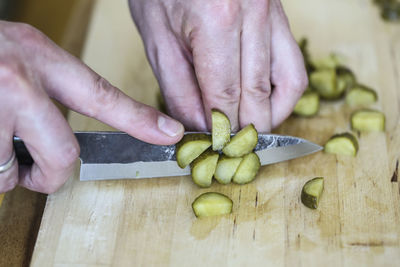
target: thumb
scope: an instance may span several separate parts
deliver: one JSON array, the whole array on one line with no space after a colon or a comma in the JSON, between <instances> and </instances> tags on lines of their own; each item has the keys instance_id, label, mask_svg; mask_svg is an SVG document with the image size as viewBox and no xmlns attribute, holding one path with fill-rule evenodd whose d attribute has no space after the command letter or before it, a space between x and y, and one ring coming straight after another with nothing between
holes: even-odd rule
<instances>
[{"instance_id":1,"label":"thumb","mask_svg":"<svg viewBox=\"0 0 400 267\"><path fill-rule=\"evenodd\" d=\"M182 138L184 131L183 125L177 121L149 106L138 102L134 100L112 85L106 80L92 70L82 62L55 45L52 46L53 51L51 59L47 58L45 64L41 64L40 68L41 72L41 81L49 96L56 99L70 108L80 113L97 119L115 128L125 132L143 141L154 144L163 145L173 144L177 142Z\"/></svg>"}]
</instances>

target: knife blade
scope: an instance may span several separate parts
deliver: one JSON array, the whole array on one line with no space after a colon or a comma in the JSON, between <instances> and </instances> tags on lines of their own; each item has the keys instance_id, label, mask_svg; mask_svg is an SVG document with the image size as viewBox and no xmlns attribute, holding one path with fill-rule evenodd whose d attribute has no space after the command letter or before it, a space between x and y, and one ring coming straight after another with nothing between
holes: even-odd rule
<instances>
[{"instance_id":1,"label":"knife blade","mask_svg":"<svg viewBox=\"0 0 400 267\"><path fill-rule=\"evenodd\" d=\"M150 144L139 140L122 132L76 132L75 135L79 143L81 149L80 158L81 163L80 170L80 181L101 180L128 179L155 178L159 177L190 175L190 167L182 169L176 164L175 145L163 146ZM258 143L255 150L259 157L262 165L270 164L288 160L303 156L319 151L322 147L304 139L296 137L271 134L258 134ZM18 160L20 164L32 164L33 161L21 139L14 137L14 146Z\"/></svg>"}]
</instances>

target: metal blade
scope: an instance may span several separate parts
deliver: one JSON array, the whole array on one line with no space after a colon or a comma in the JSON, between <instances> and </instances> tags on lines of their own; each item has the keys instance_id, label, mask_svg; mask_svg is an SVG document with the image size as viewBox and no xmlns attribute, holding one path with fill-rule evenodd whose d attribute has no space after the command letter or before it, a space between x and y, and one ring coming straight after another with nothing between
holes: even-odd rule
<instances>
[{"instance_id":1,"label":"metal blade","mask_svg":"<svg viewBox=\"0 0 400 267\"><path fill-rule=\"evenodd\" d=\"M121 132L77 132L76 136L81 147L81 163L80 180L132 179L189 175L190 171L189 167L182 169L176 164L175 149L175 145L167 146L161 146L149 144L141 141ZM304 139L294 137L268 134L259 134L259 141L255 149L260 158L261 164L264 165L283 161L306 155L321 150L321 147Z\"/></svg>"}]
</instances>

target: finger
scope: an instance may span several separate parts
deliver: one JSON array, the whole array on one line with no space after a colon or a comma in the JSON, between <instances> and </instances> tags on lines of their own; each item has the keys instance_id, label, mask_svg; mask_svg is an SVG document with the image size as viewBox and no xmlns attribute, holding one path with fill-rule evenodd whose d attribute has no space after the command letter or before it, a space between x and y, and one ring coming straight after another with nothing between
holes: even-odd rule
<instances>
[{"instance_id":1,"label":"finger","mask_svg":"<svg viewBox=\"0 0 400 267\"><path fill-rule=\"evenodd\" d=\"M10 161L13 153L13 144L12 140L13 134L12 127L3 116L0 116L1 121L3 122L0 131L0 166ZM13 164L9 169L4 171L0 173L0 193L11 191L18 183L18 165L16 159Z\"/></svg>"},{"instance_id":2,"label":"finger","mask_svg":"<svg viewBox=\"0 0 400 267\"><path fill-rule=\"evenodd\" d=\"M270 79L270 25L267 14L268 6L268 1L250 1L251 12L245 12L246 16L245 15L242 28L243 30L241 40L241 78L242 88L240 102L240 109L239 114L240 126L244 127L252 122L259 132L270 132L271 128L271 109L270 96L271 92Z\"/></svg>"},{"instance_id":3,"label":"finger","mask_svg":"<svg viewBox=\"0 0 400 267\"><path fill-rule=\"evenodd\" d=\"M137 138L150 143L166 145L175 143L179 141L183 135L184 129L182 124L151 107L135 101L119 90L84 64L55 45L51 45L50 50L46 59L48 63L40 67L42 84L50 96L56 99L72 109L83 114L97 119L111 126L127 133ZM39 60L36 64L40 64Z\"/></svg>"},{"instance_id":4,"label":"finger","mask_svg":"<svg viewBox=\"0 0 400 267\"><path fill-rule=\"evenodd\" d=\"M57 108L42 90L37 88L24 91L29 92L35 92L23 96L18 106L25 106L23 112L19 112L16 121L15 134L23 140L35 163L30 168L22 166L20 169L20 184L29 189L45 193L54 193L69 178L73 171L75 162L79 155L79 145L67 122Z\"/></svg>"},{"instance_id":5,"label":"finger","mask_svg":"<svg viewBox=\"0 0 400 267\"><path fill-rule=\"evenodd\" d=\"M192 65L189 61L189 52L184 51L184 47L181 47L173 36L169 38L157 38L157 36L163 36L166 34L155 34L155 38L148 41L155 44L146 44L148 58L162 90L166 102L168 113L174 118L183 123L186 129L202 131L207 130L206 121L199 88L197 82Z\"/></svg>"},{"instance_id":6,"label":"finger","mask_svg":"<svg viewBox=\"0 0 400 267\"><path fill-rule=\"evenodd\" d=\"M193 56L195 72L201 91L202 97L208 128L211 129L211 109L217 108L226 114L230 120L232 130L237 131L239 127L239 119L238 114L240 94L240 28L239 21L235 22L230 22L229 15L222 13L219 17L210 19L209 25L207 25L200 31L193 32L192 37Z\"/></svg>"},{"instance_id":7,"label":"finger","mask_svg":"<svg viewBox=\"0 0 400 267\"><path fill-rule=\"evenodd\" d=\"M308 81L302 54L295 40L290 31L289 25L279 0L273 0L270 4L271 28L272 32L271 39L271 56L272 68L271 83L275 86L271 98L272 120L272 127L276 127L290 115L298 100L306 88Z\"/></svg>"}]
</instances>

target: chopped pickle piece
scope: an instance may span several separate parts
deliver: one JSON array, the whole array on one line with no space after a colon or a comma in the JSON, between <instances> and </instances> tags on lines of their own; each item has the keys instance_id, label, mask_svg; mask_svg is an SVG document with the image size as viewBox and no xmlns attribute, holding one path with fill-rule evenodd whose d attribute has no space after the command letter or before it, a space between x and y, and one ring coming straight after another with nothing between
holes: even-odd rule
<instances>
[{"instance_id":1,"label":"chopped pickle piece","mask_svg":"<svg viewBox=\"0 0 400 267\"><path fill-rule=\"evenodd\" d=\"M354 87L347 93L346 98L346 103L351 106L366 106L371 104L377 101L377 95L375 91L374 90L362 85L358 85Z\"/></svg>"},{"instance_id":2,"label":"chopped pickle piece","mask_svg":"<svg viewBox=\"0 0 400 267\"><path fill-rule=\"evenodd\" d=\"M347 90L355 86L356 82L356 78L354 74L349 68L343 66L339 66L336 68L336 72L338 83L338 87L340 87L344 86L345 87L344 90ZM341 87L339 90L343 90Z\"/></svg>"},{"instance_id":3,"label":"chopped pickle piece","mask_svg":"<svg viewBox=\"0 0 400 267\"><path fill-rule=\"evenodd\" d=\"M306 92L299 100L296 105L293 112L297 115L307 117L312 116L318 113L320 100L319 101L319 96L317 93L313 92Z\"/></svg>"},{"instance_id":4,"label":"chopped pickle piece","mask_svg":"<svg viewBox=\"0 0 400 267\"><path fill-rule=\"evenodd\" d=\"M257 154L255 153L250 153L246 155L245 155L232 179L234 183L241 184L245 184L250 182L254 180L255 179L259 169L261 165L260 160Z\"/></svg>"},{"instance_id":5,"label":"chopped pickle piece","mask_svg":"<svg viewBox=\"0 0 400 267\"><path fill-rule=\"evenodd\" d=\"M301 200L303 204L307 207L311 209L316 209L318 206L320 197L321 197L324 187L324 182L323 177L316 177L306 182L302 189L301 196Z\"/></svg>"},{"instance_id":6,"label":"chopped pickle piece","mask_svg":"<svg viewBox=\"0 0 400 267\"><path fill-rule=\"evenodd\" d=\"M325 69L319 70L314 72L310 74L310 82L311 86L322 98L330 100L337 99L341 97L346 88L344 83L340 82L338 87L336 73L334 69Z\"/></svg>"},{"instance_id":7,"label":"chopped pickle piece","mask_svg":"<svg viewBox=\"0 0 400 267\"><path fill-rule=\"evenodd\" d=\"M176 156L178 165L182 168L184 168L188 165L208 148L211 146L211 136L204 134L186 134L182 139L177 145L176 152Z\"/></svg>"},{"instance_id":8,"label":"chopped pickle piece","mask_svg":"<svg viewBox=\"0 0 400 267\"><path fill-rule=\"evenodd\" d=\"M249 124L244 128L237 133L226 146L222 150L224 154L230 157L241 157L246 154L247 154L253 150L257 144L258 140L258 135L256 130L253 124Z\"/></svg>"},{"instance_id":9,"label":"chopped pickle piece","mask_svg":"<svg viewBox=\"0 0 400 267\"><path fill-rule=\"evenodd\" d=\"M214 176L214 177L218 182L222 184L226 184L230 183L232 179L242 160L242 158L231 158L224 156L223 156L219 158L219 159Z\"/></svg>"},{"instance_id":10,"label":"chopped pickle piece","mask_svg":"<svg viewBox=\"0 0 400 267\"><path fill-rule=\"evenodd\" d=\"M318 70L325 69L334 69L338 66L340 65L342 60L340 58L337 54L331 53L329 56L322 58L317 59L312 62L313 66Z\"/></svg>"},{"instance_id":11,"label":"chopped pickle piece","mask_svg":"<svg viewBox=\"0 0 400 267\"><path fill-rule=\"evenodd\" d=\"M332 154L334 154L352 156L356 156L358 149L358 144L357 140L352 134L348 133L344 133L342 134L338 134L331 137L327 142L324 147L324 152Z\"/></svg>"},{"instance_id":12,"label":"chopped pickle piece","mask_svg":"<svg viewBox=\"0 0 400 267\"><path fill-rule=\"evenodd\" d=\"M201 187L210 187L212 182L212 178L215 172L219 156L218 152L215 152L209 149L203 153L191 163L191 172L194 183Z\"/></svg>"},{"instance_id":13,"label":"chopped pickle piece","mask_svg":"<svg viewBox=\"0 0 400 267\"><path fill-rule=\"evenodd\" d=\"M212 148L214 151L223 149L224 146L230 141L231 127L230 122L227 116L221 112L217 110L213 109L212 112Z\"/></svg>"},{"instance_id":14,"label":"chopped pickle piece","mask_svg":"<svg viewBox=\"0 0 400 267\"><path fill-rule=\"evenodd\" d=\"M209 192L202 194L196 198L192 204L192 208L196 217L200 218L203 217L214 216L228 214L232 212L233 203L231 199L225 195L220 193L212 192Z\"/></svg>"},{"instance_id":15,"label":"chopped pickle piece","mask_svg":"<svg viewBox=\"0 0 400 267\"><path fill-rule=\"evenodd\" d=\"M374 110L368 109L364 109L356 111L352 114L351 119L351 126L353 130L356 130L365 132L380 131L384 131L385 127L385 116L382 112Z\"/></svg>"}]
</instances>

